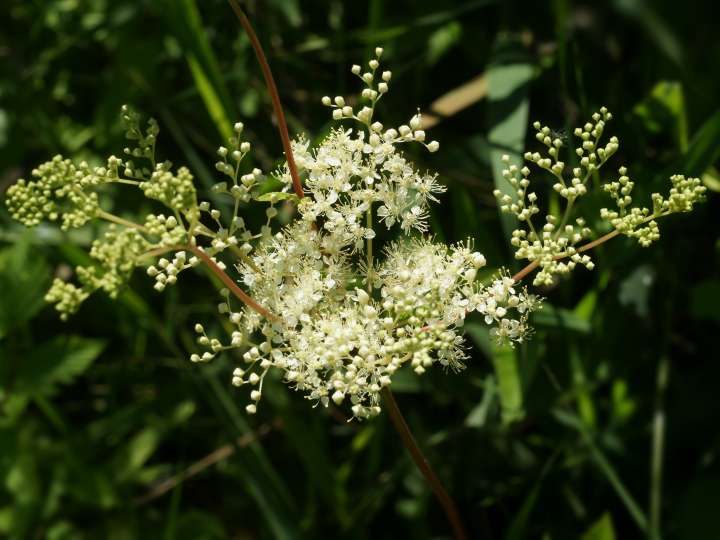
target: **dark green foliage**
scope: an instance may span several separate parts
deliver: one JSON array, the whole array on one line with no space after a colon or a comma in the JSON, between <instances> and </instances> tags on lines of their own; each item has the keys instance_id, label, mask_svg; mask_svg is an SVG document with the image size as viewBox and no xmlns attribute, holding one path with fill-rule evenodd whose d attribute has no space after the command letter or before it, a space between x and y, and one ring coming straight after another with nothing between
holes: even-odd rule
<instances>
[{"instance_id":1,"label":"dark green foliage","mask_svg":"<svg viewBox=\"0 0 720 540\"><path fill-rule=\"evenodd\" d=\"M317 409L272 380L258 416L247 419L242 396L230 387L233 356L199 367L187 361L195 346L192 325L200 319L210 333L223 323L214 313L219 295L202 274L191 274L159 296L144 275L135 276L116 301L95 297L65 324L42 301L53 276L68 277L71 264L84 264L91 235L85 228L65 233L44 225L30 231L11 221L2 204L0 218L0 538L449 538L447 522L384 415L368 423L347 423L338 409ZM420 443L459 506L472 538L510 539L720 538L720 413L718 344L720 304L718 194L714 192L693 214L670 217L659 242L646 250L621 237L596 250L597 267L540 292L548 298L528 346L499 351L471 318L467 326L472 358L463 374L397 375L392 388ZM520 153L536 143L526 137L528 122L537 119L563 134L603 104L616 114L611 129L621 141L617 162L630 165L638 198L663 190L669 173L696 175L717 192L720 149L720 49L712 2L624 1L311 2L277 0L249 4L248 10L274 70L292 133L315 138L330 126L320 96L346 93L354 82L348 67L365 59L376 44L385 47L384 61L393 72L393 89L380 105L388 120L398 123L446 93L484 73L491 88L428 132L442 144L438 154L416 153L423 166L437 170L450 189L433 212L433 233L450 243L471 235L492 266L513 265L492 194L501 153ZM224 0L51 0L40 2L8 0L0 24L0 192L57 152L95 164L124 146L117 112L125 102L158 119L162 129L159 153L191 168L204 198L219 179L213 167L215 149L237 120L243 120L257 166L271 171L281 151L262 78L249 45ZM130 214L144 201L118 190L101 203L118 214ZM580 211L592 220L609 200L600 191L583 202ZM651 462L662 454L662 486L651 478ZM649 501L659 493L660 528ZM264 218L251 212L245 219L259 224Z\"/></svg>"}]
</instances>

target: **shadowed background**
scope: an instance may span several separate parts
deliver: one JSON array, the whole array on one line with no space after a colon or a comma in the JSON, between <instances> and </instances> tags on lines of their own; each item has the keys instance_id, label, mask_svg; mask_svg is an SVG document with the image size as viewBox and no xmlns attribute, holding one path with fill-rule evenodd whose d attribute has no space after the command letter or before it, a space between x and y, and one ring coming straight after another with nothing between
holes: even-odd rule
<instances>
[{"instance_id":1,"label":"shadowed background","mask_svg":"<svg viewBox=\"0 0 720 540\"><path fill-rule=\"evenodd\" d=\"M407 147L420 167L437 171L449 190L432 210L432 234L450 243L472 237L492 267L518 268L506 242L513 223L500 219L492 193L500 179L500 156L538 148L528 125L538 119L572 144L572 129L604 104L615 114L606 131L619 137L621 148L594 181L596 186L626 163L636 184L635 200L646 205L651 191L666 191L671 173L701 176L709 189L708 201L692 213L661 221L661 240L646 250L621 237L597 249L595 271L582 270L539 292L547 298L531 343L511 351L494 348L480 320L468 320L469 367L459 375L435 369L420 378L400 372L392 388L420 443L459 506L472 538L509 539L720 538L720 415L718 345L720 293L718 211L720 136L720 40L711 2L617 0L610 2L431 1L311 2L276 0L248 3L246 8L270 60L292 132L317 140L332 127L322 95L353 95L361 89L349 65L368 61L376 45L385 47L381 66L394 72L389 94L379 104L380 119L388 126L406 122L421 107L429 137L442 143L438 154ZM14 538L448 538L446 520L384 415L372 421L347 423L344 410L316 408L274 379L256 416L245 417L246 392L230 387L230 373L238 360L230 354L202 367L189 363L198 320L213 334L223 333L217 290L203 272L189 273L159 296L140 272L116 302L98 294L65 324L42 300L53 276L71 277L73 266L87 262L86 249L98 230L88 227L65 234L47 225L26 231L0 207L0 535ZM254 149L252 165L272 172L282 154L262 76L247 39L223 0L54 0L27 2L8 0L0 26L0 192L54 154L96 162L123 151L119 107L126 102L160 122L159 155L191 168L204 195L217 180L214 151L241 119ZM132 191L112 188L102 205L119 213L150 213L149 203ZM609 200L598 188L579 208L592 221ZM537 172L534 188L553 206L549 178ZM248 222L264 219L257 209L246 209Z\"/></svg>"}]
</instances>

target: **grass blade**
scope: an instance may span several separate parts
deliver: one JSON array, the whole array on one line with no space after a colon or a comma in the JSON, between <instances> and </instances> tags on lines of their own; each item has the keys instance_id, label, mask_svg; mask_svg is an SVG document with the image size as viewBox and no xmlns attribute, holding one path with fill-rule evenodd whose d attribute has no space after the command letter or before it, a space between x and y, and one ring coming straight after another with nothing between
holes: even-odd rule
<instances>
[{"instance_id":1,"label":"grass blade","mask_svg":"<svg viewBox=\"0 0 720 540\"><path fill-rule=\"evenodd\" d=\"M528 121L529 104L528 91L533 75L533 65L529 62L526 49L518 38L500 36L496 42L490 65L487 72L488 86L488 117L490 126L488 138L495 187L503 193L514 196L514 190L502 176L503 164L501 159L504 154L510 155L511 163L521 166ZM510 241L512 230L516 228L517 219L509 214L501 214L501 221L506 240Z\"/></svg>"}]
</instances>

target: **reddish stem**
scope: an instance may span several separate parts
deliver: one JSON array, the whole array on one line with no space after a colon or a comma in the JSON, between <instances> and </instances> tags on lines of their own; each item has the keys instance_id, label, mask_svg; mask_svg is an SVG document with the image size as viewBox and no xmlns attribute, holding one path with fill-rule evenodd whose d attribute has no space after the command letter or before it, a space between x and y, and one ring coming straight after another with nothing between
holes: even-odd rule
<instances>
[{"instance_id":1,"label":"reddish stem","mask_svg":"<svg viewBox=\"0 0 720 540\"><path fill-rule=\"evenodd\" d=\"M280 98L269 64L257 36L254 31L250 22L237 1L235 0L228 0L239 21L249 38L261 68L271 99L273 107L277 120L279 133L281 138L292 180L294 192L299 198L303 198L304 194L294 158L285 117Z\"/></svg>"},{"instance_id":2,"label":"reddish stem","mask_svg":"<svg viewBox=\"0 0 720 540\"><path fill-rule=\"evenodd\" d=\"M381 391L390 418L395 428L416 465L427 481L441 505L451 525L457 540L465 540L467 536L458 511L452 499L447 492L426 458L420 449L399 408L390 389L386 386Z\"/></svg>"},{"instance_id":3,"label":"reddish stem","mask_svg":"<svg viewBox=\"0 0 720 540\"><path fill-rule=\"evenodd\" d=\"M219 267L217 263L201 249L199 247L187 244L178 244L151 250L144 254L148 256L158 256L171 251L189 251L201 259L204 263L240 301L264 317L274 322L280 321L280 318L266 309L241 289L227 273Z\"/></svg>"},{"instance_id":4,"label":"reddish stem","mask_svg":"<svg viewBox=\"0 0 720 540\"><path fill-rule=\"evenodd\" d=\"M581 246L577 248L577 252L580 253L587 251L619 235L619 231L616 229L595 240ZM526 266L513 276L512 279L517 282L521 280L534 270L539 266L539 261L535 260ZM563 256L559 256L554 259L558 260L567 257L567 255Z\"/></svg>"}]
</instances>

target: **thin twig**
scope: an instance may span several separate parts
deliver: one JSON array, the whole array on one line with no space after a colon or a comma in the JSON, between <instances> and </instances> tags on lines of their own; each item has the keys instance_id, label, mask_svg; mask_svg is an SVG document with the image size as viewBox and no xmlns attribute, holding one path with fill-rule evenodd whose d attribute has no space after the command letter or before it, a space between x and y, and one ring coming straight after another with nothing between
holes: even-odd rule
<instances>
[{"instance_id":1,"label":"thin twig","mask_svg":"<svg viewBox=\"0 0 720 540\"><path fill-rule=\"evenodd\" d=\"M249 307L261 315L272 321L277 322L280 320L278 316L272 313L259 304L242 290L228 274L223 271L205 252L196 246L188 246L188 250L200 258L217 276L230 290L234 295Z\"/></svg>"},{"instance_id":2,"label":"thin twig","mask_svg":"<svg viewBox=\"0 0 720 540\"><path fill-rule=\"evenodd\" d=\"M204 457L192 464L185 470L155 485L146 493L133 501L135 504L140 505L147 503L163 495L184 481L200 473L210 467L229 457L238 450L246 447L269 434L274 428L278 427L279 421L271 425L265 424L260 426L253 432L245 434L237 438L235 442L223 445Z\"/></svg>"},{"instance_id":3,"label":"thin twig","mask_svg":"<svg viewBox=\"0 0 720 540\"><path fill-rule=\"evenodd\" d=\"M145 230L145 227L142 225L125 219L110 213L104 211L100 209L97 211L96 216L102 219L124 226L140 230Z\"/></svg>"},{"instance_id":4,"label":"thin twig","mask_svg":"<svg viewBox=\"0 0 720 540\"><path fill-rule=\"evenodd\" d=\"M178 244L150 250L142 255L147 256L157 256L174 251L189 251L202 260L205 264L240 301L264 317L274 322L280 321L280 318L262 306L241 289L229 275L219 267L217 263L200 248L196 246L187 244Z\"/></svg>"},{"instance_id":5,"label":"thin twig","mask_svg":"<svg viewBox=\"0 0 720 540\"><path fill-rule=\"evenodd\" d=\"M425 478L441 505L451 525L457 540L465 540L467 536L457 508L419 447L402 414L389 388L385 387L381 392L391 420L416 465Z\"/></svg>"},{"instance_id":6,"label":"thin twig","mask_svg":"<svg viewBox=\"0 0 720 540\"><path fill-rule=\"evenodd\" d=\"M581 246L577 248L576 252L581 253L589 250L619 235L621 233L616 229L595 240ZM512 277L513 280L517 282L521 280L534 270L540 265L539 260L535 260L527 265ZM557 260L568 257L568 255L562 255L554 258Z\"/></svg>"},{"instance_id":7,"label":"thin twig","mask_svg":"<svg viewBox=\"0 0 720 540\"><path fill-rule=\"evenodd\" d=\"M277 119L279 132L285 153L295 193L299 198L303 198L304 194L294 158L287 126L284 113L277 88L268 62L261 45L248 19L237 1L238 0L228 0L239 21L249 38L261 68L271 99L274 111Z\"/></svg>"}]
</instances>

